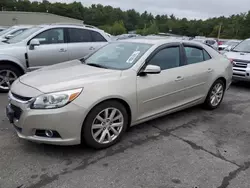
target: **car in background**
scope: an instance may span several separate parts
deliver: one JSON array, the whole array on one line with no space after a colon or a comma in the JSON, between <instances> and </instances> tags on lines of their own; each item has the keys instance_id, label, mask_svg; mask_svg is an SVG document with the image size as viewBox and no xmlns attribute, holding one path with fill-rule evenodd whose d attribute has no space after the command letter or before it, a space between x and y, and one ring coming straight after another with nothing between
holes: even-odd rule
<instances>
[{"instance_id":1,"label":"car in background","mask_svg":"<svg viewBox=\"0 0 250 188\"><path fill-rule=\"evenodd\" d=\"M216 39L208 38L194 38L193 41L199 42L210 45L211 46L216 50L218 50L218 43Z\"/></svg>"},{"instance_id":2,"label":"car in background","mask_svg":"<svg viewBox=\"0 0 250 188\"><path fill-rule=\"evenodd\" d=\"M112 39L115 40L122 40L136 37L141 36L137 34L123 34L121 35L116 36Z\"/></svg>"},{"instance_id":3,"label":"car in background","mask_svg":"<svg viewBox=\"0 0 250 188\"><path fill-rule=\"evenodd\" d=\"M15 37L5 41L5 45L0 45L0 92L4 92L8 91L12 83L20 76L28 71L34 70L49 65L80 58L93 52L104 45L109 41L109 37L102 31L98 29L86 27L82 25L70 24L50 24L48 25L41 25L30 28Z\"/></svg>"},{"instance_id":4,"label":"car in background","mask_svg":"<svg viewBox=\"0 0 250 188\"><path fill-rule=\"evenodd\" d=\"M34 27L30 25L17 25L15 26L9 27L9 28L4 30L0 32L0 42L7 40L16 36L20 34L26 30L31 27Z\"/></svg>"},{"instance_id":5,"label":"car in background","mask_svg":"<svg viewBox=\"0 0 250 188\"><path fill-rule=\"evenodd\" d=\"M226 49L231 49L241 42L240 40L228 40L228 41L221 45L219 45L218 50L221 51L225 50Z\"/></svg>"},{"instance_id":6,"label":"car in background","mask_svg":"<svg viewBox=\"0 0 250 188\"><path fill-rule=\"evenodd\" d=\"M246 39L237 45L229 51L224 53L224 55L232 61L233 65L233 80L236 81L245 81L250 82L250 39Z\"/></svg>"},{"instance_id":7,"label":"car in background","mask_svg":"<svg viewBox=\"0 0 250 188\"><path fill-rule=\"evenodd\" d=\"M46 67L22 76L14 82L9 93L9 104L6 109L6 114L20 138L36 142L60 145L74 145L83 142L89 146L98 149L106 148L118 142L129 127L168 114L188 108L202 103L208 109L216 109L221 104L224 94L230 86L232 75L232 66L229 60L204 44L174 39L154 39L136 38L111 42L85 58ZM45 56L43 61L49 61Z\"/></svg>"},{"instance_id":8,"label":"car in background","mask_svg":"<svg viewBox=\"0 0 250 188\"><path fill-rule=\"evenodd\" d=\"M7 27L1 26L0 27L0 32L1 32L6 29L7 29Z\"/></svg>"}]
</instances>

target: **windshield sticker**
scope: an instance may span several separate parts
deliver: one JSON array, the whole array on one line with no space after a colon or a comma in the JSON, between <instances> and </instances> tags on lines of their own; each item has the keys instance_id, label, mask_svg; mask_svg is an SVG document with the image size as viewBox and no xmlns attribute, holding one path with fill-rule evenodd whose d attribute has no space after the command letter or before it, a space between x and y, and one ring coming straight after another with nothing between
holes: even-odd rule
<instances>
[{"instance_id":1,"label":"windshield sticker","mask_svg":"<svg viewBox=\"0 0 250 188\"><path fill-rule=\"evenodd\" d=\"M133 63L133 62L140 53L140 51L134 51L132 55L130 56L126 62L127 63L131 63L129 64Z\"/></svg>"}]
</instances>

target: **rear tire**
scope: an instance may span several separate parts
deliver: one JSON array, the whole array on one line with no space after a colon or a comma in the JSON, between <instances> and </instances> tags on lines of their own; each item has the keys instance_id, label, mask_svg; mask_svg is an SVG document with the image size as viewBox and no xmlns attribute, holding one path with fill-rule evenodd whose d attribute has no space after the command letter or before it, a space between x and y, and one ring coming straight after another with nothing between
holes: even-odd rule
<instances>
[{"instance_id":1,"label":"rear tire","mask_svg":"<svg viewBox=\"0 0 250 188\"><path fill-rule=\"evenodd\" d=\"M115 144L120 140L127 128L128 124L128 114L124 106L117 101L112 100L106 101L96 106L91 110L87 116L83 125L82 132L82 140L86 145L96 149L103 149L111 146Z\"/></svg>"},{"instance_id":2,"label":"rear tire","mask_svg":"<svg viewBox=\"0 0 250 188\"><path fill-rule=\"evenodd\" d=\"M214 109L218 108L222 101L224 96L225 90L225 83L223 81L219 79L220 80L216 80L209 90L208 94L204 103L204 107L209 110L214 110Z\"/></svg>"},{"instance_id":3,"label":"rear tire","mask_svg":"<svg viewBox=\"0 0 250 188\"><path fill-rule=\"evenodd\" d=\"M8 92L12 84L16 79L22 75L22 73L19 69L14 66L7 64L2 64L2 66L0 62L0 93L4 93Z\"/></svg>"}]
</instances>

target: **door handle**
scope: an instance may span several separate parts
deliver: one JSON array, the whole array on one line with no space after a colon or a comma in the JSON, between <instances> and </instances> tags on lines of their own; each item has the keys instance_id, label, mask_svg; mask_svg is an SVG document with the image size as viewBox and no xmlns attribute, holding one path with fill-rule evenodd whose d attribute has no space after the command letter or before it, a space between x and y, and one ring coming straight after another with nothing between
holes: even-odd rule
<instances>
[{"instance_id":1,"label":"door handle","mask_svg":"<svg viewBox=\"0 0 250 188\"><path fill-rule=\"evenodd\" d=\"M95 48L94 47L90 47L89 50L95 50Z\"/></svg>"},{"instance_id":2,"label":"door handle","mask_svg":"<svg viewBox=\"0 0 250 188\"><path fill-rule=\"evenodd\" d=\"M214 70L212 68L208 68L207 72L212 72Z\"/></svg>"},{"instance_id":3,"label":"door handle","mask_svg":"<svg viewBox=\"0 0 250 188\"><path fill-rule=\"evenodd\" d=\"M175 80L176 81L180 81L184 79L182 76L178 76Z\"/></svg>"},{"instance_id":4,"label":"door handle","mask_svg":"<svg viewBox=\"0 0 250 188\"><path fill-rule=\"evenodd\" d=\"M66 52L67 50L63 48L62 48L58 51L61 52Z\"/></svg>"}]
</instances>

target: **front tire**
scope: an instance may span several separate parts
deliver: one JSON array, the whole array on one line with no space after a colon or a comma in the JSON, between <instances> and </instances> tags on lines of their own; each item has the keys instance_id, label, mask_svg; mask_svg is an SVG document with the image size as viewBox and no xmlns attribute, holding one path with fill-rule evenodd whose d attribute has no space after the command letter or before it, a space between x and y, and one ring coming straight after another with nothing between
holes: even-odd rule
<instances>
[{"instance_id":1,"label":"front tire","mask_svg":"<svg viewBox=\"0 0 250 188\"><path fill-rule=\"evenodd\" d=\"M6 64L2 64L1 66L0 64L0 93L4 93L8 92L12 84L16 79L22 75L21 71L17 68L14 66Z\"/></svg>"},{"instance_id":2,"label":"front tire","mask_svg":"<svg viewBox=\"0 0 250 188\"><path fill-rule=\"evenodd\" d=\"M225 84L222 80L218 79L220 80L215 81L213 85L212 86L209 91L206 99L204 103L204 106L206 109L213 110L217 108L218 108L222 101L224 96L225 88Z\"/></svg>"},{"instance_id":3,"label":"front tire","mask_svg":"<svg viewBox=\"0 0 250 188\"><path fill-rule=\"evenodd\" d=\"M124 133L128 125L128 114L125 108L122 104L117 101L106 101L98 105L93 108L88 115L83 125L82 132L82 140L89 146L96 149L103 149L115 144L120 140Z\"/></svg>"}]
</instances>

